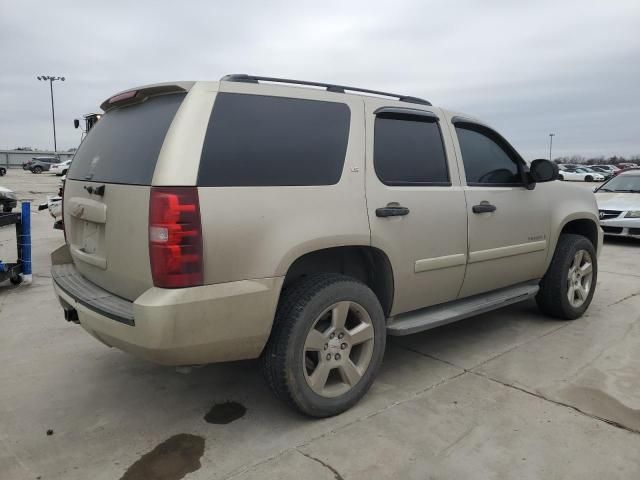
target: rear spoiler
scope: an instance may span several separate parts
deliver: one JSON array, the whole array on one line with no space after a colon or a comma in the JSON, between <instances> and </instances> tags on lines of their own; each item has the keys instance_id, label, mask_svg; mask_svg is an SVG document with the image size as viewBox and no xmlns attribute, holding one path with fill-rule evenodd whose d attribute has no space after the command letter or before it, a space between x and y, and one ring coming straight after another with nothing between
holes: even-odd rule
<instances>
[{"instance_id":1,"label":"rear spoiler","mask_svg":"<svg viewBox=\"0 0 640 480\"><path fill-rule=\"evenodd\" d=\"M195 82L174 82L172 83L163 83L143 86L120 92L112 96L103 102L99 107L105 112L113 108L142 102L152 96L172 93L187 92L191 89Z\"/></svg>"}]
</instances>

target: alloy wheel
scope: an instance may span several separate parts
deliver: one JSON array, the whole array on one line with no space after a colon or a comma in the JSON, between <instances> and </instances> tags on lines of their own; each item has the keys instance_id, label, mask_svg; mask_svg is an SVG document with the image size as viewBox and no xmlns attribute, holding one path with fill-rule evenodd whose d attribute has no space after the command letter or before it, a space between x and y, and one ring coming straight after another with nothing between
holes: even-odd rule
<instances>
[{"instance_id":1,"label":"alloy wheel","mask_svg":"<svg viewBox=\"0 0 640 480\"><path fill-rule=\"evenodd\" d=\"M329 306L314 322L307 335L304 345L303 366L305 379L312 390L321 397L332 398L345 394L357 384L365 373L372 358L374 347L374 327L370 316L362 306L352 301L342 301Z\"/></svg>"},{"instance_id":2,"label":"alloy wheel","mask_svg":"<svg viewBox=\"0 0 640 480\"><path fill-rule=\"evenodd\" d=\"M589 252L585 250L578 250L575 255L572 263L568 271L567 278L567 282L568 286L567 295L570 305L575 308L579 308L584 304L588 297L592 287L593 269L593 264L591 256Z\"/></svg>"}]
</instances>

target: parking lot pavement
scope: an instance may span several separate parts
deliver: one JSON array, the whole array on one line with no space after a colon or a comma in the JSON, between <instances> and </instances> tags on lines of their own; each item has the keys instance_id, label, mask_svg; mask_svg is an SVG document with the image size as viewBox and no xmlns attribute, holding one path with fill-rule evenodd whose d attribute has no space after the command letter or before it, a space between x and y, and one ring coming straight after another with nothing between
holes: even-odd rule
<instances>
[{"instance_id":1,"label":"parking lot pavement","mask_svg":"<svg viewBox=\"0 0 640 480\"><path fill-rule=\"evenodd\" d=\"M64 241L46 212L33 212L34 285L0 288L0 479L181 479L214 479L533 478L640 478L640 242L607 239L600 260L601 271L593 304L584 317L572 322L557 322L539 314L534 303L524 303L410 337L391 339L381 375L368 395L355 408L337 417L318 421L306 419L292 412L269 393L253 361L214 365L193 369L189 375L151 364L100 344L78 327L65 321L50 286L48 253ZM12 170L0 183L38 201L55 192L58 178ZM0 231L0 249L12 247L11 231ZM220 414L216 424L204 420L209 412Z\"/></svg>"}]
</instances>

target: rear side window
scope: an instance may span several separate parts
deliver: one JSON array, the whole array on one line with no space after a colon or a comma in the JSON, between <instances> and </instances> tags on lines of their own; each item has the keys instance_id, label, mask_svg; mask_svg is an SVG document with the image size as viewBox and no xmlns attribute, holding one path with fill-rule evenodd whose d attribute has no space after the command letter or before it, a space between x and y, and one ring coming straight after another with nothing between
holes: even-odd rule
<instances>
[{"instance_id":1,"label":"rear side window","mask_svg":"<svg viewBox=\"0 0 640 480\"><path fill-rule=\"evenodd\" d=\"M411 185L450 185L446 156L437 117L409 115L400 115L396 113L381 113L376 116L374 139L374 165L377 176L385 184L394 186Z\"/></svg>"},{"instance_id":2,"label":"rear side window","mask_svg":"<svg viewBox=\"0 0 640 480\"><path fill-rule=\"evenodd\" d=\"M519 172L517 155L511 148L498 134L487 128L478 125L458 123L455 126L464 165L467 184L480 186L495 185L507 185L522 184L522 179Z\"/></svg>"},{"instance_id":3,"label":"rear side window","mask_svg":"<svg viewBox=\"0 0 640 480\"><path fill-rule=\"evenodd\" d=\"M350 110L347 104L290 98L240 94L218 93L205 137L198 177L198 186L213 187L238 186L291 186L336 184L341 177L349 135Z\"/></svg>"},{"instance_id":4,"label":"rear side window","mask_svg":"<svg viewBox=\"0 0 640 480\"><path fill-rule=\"evenodd\" d=\"M80 146L69 169L68 177L74 180L143 185L150 185L161 148L168 129L178 109L186 94L170 94L147 98L144 102L108 111L95 125Z\"/></svg>"}]
</instances>

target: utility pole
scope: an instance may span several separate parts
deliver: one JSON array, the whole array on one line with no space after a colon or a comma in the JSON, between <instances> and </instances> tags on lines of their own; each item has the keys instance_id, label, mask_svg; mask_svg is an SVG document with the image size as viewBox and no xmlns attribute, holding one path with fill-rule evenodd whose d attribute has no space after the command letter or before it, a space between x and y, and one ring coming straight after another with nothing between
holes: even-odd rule
<instances>
[{"instance_id":1,"label":"utility pole","mask_svg":"<svg viewBox=\"0 0 640 480\"><path fill-rule=\"evenodd\" d=\"M555 135L554 133L550 133L549 135L550 139L549 152L549 160L552 161L552 146L553 138Z\"/></svg>"},{"instance_id":2,"label":"utility pole","mask_svg":"<svg viewBox=\"0 0 640 480\"><path fill-rule=\"evenodd\" d=\"M55 124L55 113L53 91L53 82L58 80L65 81L65 77L45 75L36 77L39 81L49 81L50 85L51 104L52 116L53 131L54 147L54 153L58 152L57 151L56 127Z\"/></svg>"}]
</instances>

